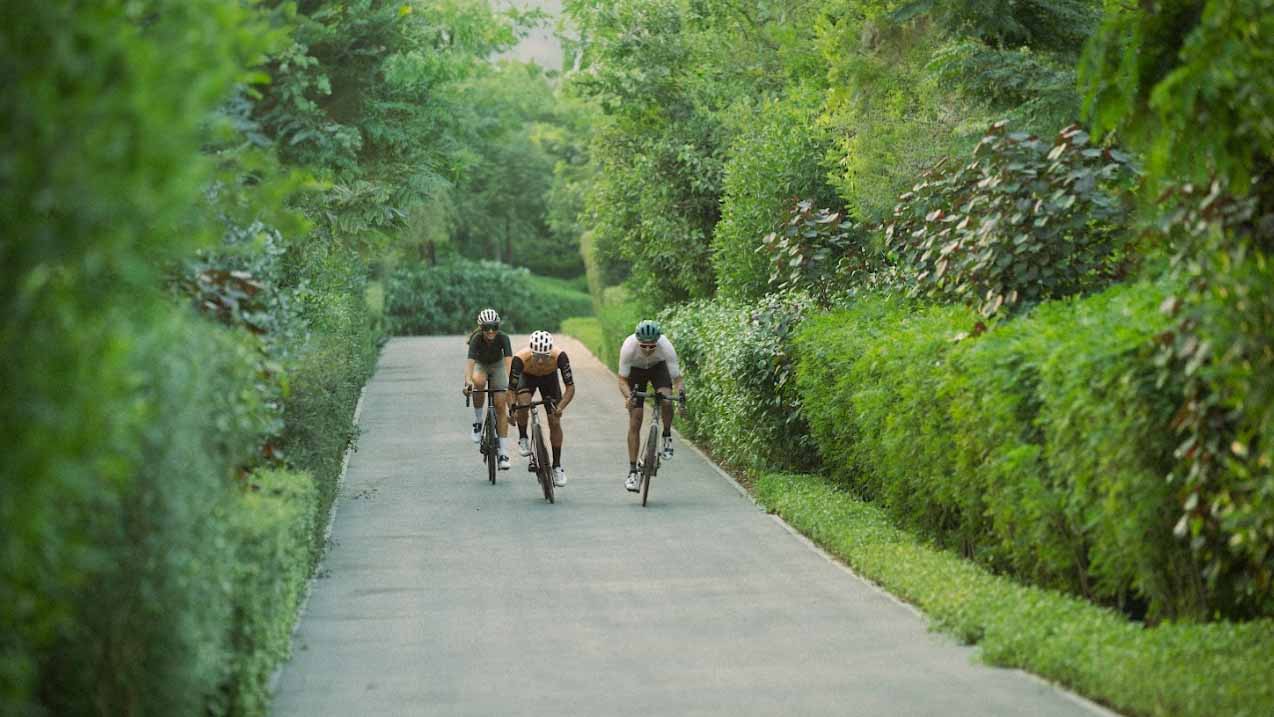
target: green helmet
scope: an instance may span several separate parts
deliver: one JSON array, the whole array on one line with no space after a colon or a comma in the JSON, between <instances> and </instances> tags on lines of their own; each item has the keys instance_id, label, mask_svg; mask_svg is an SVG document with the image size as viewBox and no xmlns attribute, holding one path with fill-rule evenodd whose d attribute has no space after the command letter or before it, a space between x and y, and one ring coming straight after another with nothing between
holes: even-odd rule
<instances>
[{"instance_id":1,"label":"green helmet","mask_svg":"<svg viewBox=\"0 0 1274 717\"><path fill-rule=\"evenodd\" d=\"M661 328L657 322L650 320L642 320L637 325L635 331L635 335L639 342L652 342L657 340L661 335Z\"/></svg>"}]
</instances>

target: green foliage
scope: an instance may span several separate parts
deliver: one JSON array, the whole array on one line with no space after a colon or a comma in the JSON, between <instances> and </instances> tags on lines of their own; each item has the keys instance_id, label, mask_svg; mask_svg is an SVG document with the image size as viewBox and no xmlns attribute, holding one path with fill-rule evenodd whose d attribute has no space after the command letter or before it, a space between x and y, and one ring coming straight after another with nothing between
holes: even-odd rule
<instances>
[{"instance_id":1,"label":"green foliage","mask_svg":"<svg viewBox=\"0 0 1274 717\"><path fill-rule=\"evenodd\" d=\"M639 300L631 298L628 291L620 286L606 288L598 305L597 316L601 326L602 336L601 352L596 355L613 371L618 371L619 352L625 339L632 334L638 322L655 313Z\"/></svg>"},{"instance_id":2,"label":"green foliage","mask_svg":"<svg viewBox=\"0 0 1274 717\"><path fill-rule=\"evenodd\" d=\"M600 320L595 317L572 317L562 321L560 332L572 336L578 340L595 356L600 358L603 354L603 334Z\"/></svg>"},{"instance_id":3,"label":"green foliage","mask_svg":"<svg viewBox=\"0 0 1274 717\"><path fill-rule=\"evenodd\" d=\"M418 266L401 268L390 277L387 287L386 312L389 331L397 335L419 334L468 333L474 329L477 312L491 306L501 315L504 332L528 332L539 329L556 330L564 318L591 315L592 303L587 294L562 282L532 276L528 271L493 262L475 262L459 259L432 267Z\"/></svg>"},{"instance_id":4,"label":"green foliage","mask_svg":"<svg viewBox=\"0 0 1274 717\"><path fill-rule=\"evenodd\" d=\"M217 703L209 711L215 714L260 715L268 712L271 696L269 689L273 672L289 655L294 622L304 596L311 563L310 553L316 517L320 516L317 492L308 475L283 471L261 471L254 474L228 517L234 537L233 574L234 617L229 637L233 651L225 686Z\"/></svg>"},{"instance_id":5,"label":"green foliage","mask_svg":"<svg viewBox=\"0 0 1274 717\"><path fill-rule=\"evenodd\" d=\"M1229 612L1268 614L1274 607L1274 434L1274 344L1274 267L1269 259L1274 248L1270 215L1260 216L1256 198L1235 199L1219 181L1203 188L1187 184L1164 196L1175 209L1162 216L1156 233L1177 249L1176 270L1188 279L1184 292L1165 301L1163 309L1174 317L1174 327L1161 335L1159 382L1183 397L1172 425L1177 437L1176 465L1169 477L1179 504L1178 536L1186 538L1204 562L1210 587L1226 592L1219 606Z\"/></svg>"},{"instance_id":6,"label":"green foliage","mask_svg":"<svg viewBox=\"0 0 1274 717\"><path fill-rule=\"evenodd\" d=\"M1175 0L1151 4L1109 3L1103 24L1086 48L1080 68L1080 82L1085 94L1085 109L1097 133L1116 131L1123 142L1147 154L1147 168L1152 184L1178 179L1205 181L1213 174L1222 178L1239 193L1246 193L1252 180L1267 173L1274 162L1274 130L1267 118L1274 114L1274 78L1267 70L1274 51L1274 3L1269 0Z\"/></svg>"},{"instance_id":7,"label":"green foliage","mask_svg":"<svg viewBox=\"0 0 1274 717\"><path fill-rule=\"evenodd\" d=\"M889 247L907 267L913 295L954 300L973 306L985 317L1029 306L1046 299L1065 296L1099 284L1119 243L1126 209L1113 194L1130 173L1128 156L1115 150L1089 147L1089 134L1074 126L1061 130L1052 146L1031 135L1009 132L1001 121L978 143L970 163L950 170L940 164L926 171L911 191L901 196L885 232Z\"/></svg>"},{"instance_id":8,"label":"green foliage","mask_svg":"<svg viewBox=\"0 0 1274 717\"><path fill-rule=\"evenodd\" d=\"M1183 513L1177 527L1204 562L1210 587L1221 594L1218 607L1226 612L1268 614L1274 604L1274 475L1270 459L1274 436L1274 391L1267 376L1274 375L1270 338L1274 333L1274 281L1272 277L1274 194L1268 175L1274 166L1274 131L1268 119L1274 107L1274 81L1267 69L1274 47L1274 5L1267 0L1212 0L1132 6L1109 4L1103 26L1086 48L1081 74L1086 109L1098 131L1112 133L1147 155L1148 186L1158 194L1144 197L1146 206L1166 205L1154 235L1175 257L1170 272L1185 281L1185 291L1164 306L1179 318L1173 331L1164 335L1162 382L1183 394L1175 423L1178 464L1170 475Z\"/></svg>"},{"instance_id":9,"label":"green foliage","mask_svg":"<svg viewBox=\"0 0 1274 717\"><path fill-rule=\"evenodd\" d=\"M1110 611L1055 592L1023 586L931 546L894 526L881 508L856 499L813 475L764 475L756 484L759 501L863 576L923 610L937 627L979 647L982 659L996 665L1025 669L1129 715L1172 715L1261 714L1274 710L1274 690L1264 675L1274 658L1274 622L1268 619L1244 623L1164 623L1149 629Z\"/></svg>"},{"instance_id":10,"label":"green foliage","mask_svg":"<svg viewBox=\"0 0 1274 717\"><path fill-rule=\"evenodd\" d=\"M850 309L812 318L799 330L795 345L800 404L828 469L862 496L876 501L898 520L987 565L1041 585L1062 589L1154 618L1206 616L1225 591L1205 588L1186 544L1172 535L1178 505L1163 475L1171 465L1172 441L1169 428L1178 398L1157 388L1153 341L1169 321L1157 309L1167 292L1163 287L1138 285L1118 288L1080 300L1045 303L1027 317L1002 324L986 335L970 339L971 311L958 307L919 308L897 299L859 299Z\"/></svg>"},{"instance_id":11,"label":"green foliage","mask_svg":"<svg viewBox=\"0 0 1274 717\"><path fill-rule=\"evenodd\" d=\"M765 101L757 109L730 148L724 171L721 219L714 231L712 260L719 293L728 298L755 298L767 292L769 275L761 248L762 239L781 223L794 198L809 198L819 206L828 206L836 202L834 191L825 181L821 160L832 144L825 129L816 123L818 92L806 91L791 99Z\"/></svg>"},{"instance_id":12,"label":"green foliage","mask_svg":"<svg viewBox=\"0 0 1274 717\"><path fill-rule=\"evenodd\" d=\"M796 387L789 341L812 304L810 297L797 293L769 295L749 303L720 300L690 302L664 312L660 319L665 332L676 348L686 381L688 418L681 424L689 436L708 443L717 457L748 471L760 471L768 466L809 467L817 458Z\"/></svg>"},{"instance_id":13,"label":"green foliage","mask_svg":"<svg viewBox=\"0 0 1274 717\"><path fill-rule=\"evenodd\" d=\"M812 199L798 201L789 209L787 221L764 237L757 252L764 252L770 263L769 285L779 291L799 289L811 292L825 306L832 293L852 285L854 280L867 276L871 265L863 231L841 213L822 209L815 210Z\"/></svg>"}]
</instances>

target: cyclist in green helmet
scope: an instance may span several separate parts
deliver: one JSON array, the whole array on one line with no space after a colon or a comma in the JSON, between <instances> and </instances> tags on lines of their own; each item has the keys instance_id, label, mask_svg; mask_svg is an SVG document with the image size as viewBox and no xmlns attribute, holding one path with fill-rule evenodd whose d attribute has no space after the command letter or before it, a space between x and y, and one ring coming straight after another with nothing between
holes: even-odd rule
<instances>
[{"instance_id":1,"label":"cyclist in green helmet","mask_svg":"<svg viewBox=\"0 0 1274 717\"><path fill-rule=\"evenodd\" d=\"M633 334L626 338L620 350L618 387L629 412L628 445L629 469L625 484L626 490L635 492L639 489L640 477L637 468L637 455L640 443L640 431L644 415L643 398L631 396L633 391L646 391L648 384L653 384L658 392L670 398L674 390L679 394L684 393L683 378L679 367L675 349L667 337L663 335L658 323L651 320L643 320L637 324ZM673 417L673 407L670 401L661 404L663 427L662 456L664 460L672 459L674 453L671 436Z\"/></svg>"}]
</instances>

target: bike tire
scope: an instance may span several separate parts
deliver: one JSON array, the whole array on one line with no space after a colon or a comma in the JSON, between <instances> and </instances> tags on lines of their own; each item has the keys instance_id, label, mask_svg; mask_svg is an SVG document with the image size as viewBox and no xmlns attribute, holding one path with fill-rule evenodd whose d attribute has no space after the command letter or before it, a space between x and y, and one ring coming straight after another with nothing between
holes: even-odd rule
<instances>
[{"instance_id":1,"label":"bike tire","mask_svg":"<svg viewBox=\"0 0 1274 717\"><path fill-rule=\"evenodd\" d=\"M545 499L551 504L555 503L554 488L552 480L552 470L545 447L542 430L536 421L532 429L532 442L537 466L537 477L540 481Z\"/></svg>"},{"instance_id":2,"label":"bike tire","mask_svg":"<svg viewBox=\"0 0 1274 717\"><path fill-rule=\"evenodd\" d=\"M653 423L650 427L644 451L642 470L641 493L642 506L646 507L647 503L650 485L657 471L658 429Z\"/></svg>"},{"instance_id":3,"label":"bike tire","mask_svg":"<svg viewBox=\"0 0 1274 717\"><path fill-rule=\"evenodd\" d=\"M486 461L489 481L493 486L496 482L497 465L499 453L493 414L493 407L486 412L483 429L483 441L486 448L484 457Z\"/></svg>"}]
</instances>

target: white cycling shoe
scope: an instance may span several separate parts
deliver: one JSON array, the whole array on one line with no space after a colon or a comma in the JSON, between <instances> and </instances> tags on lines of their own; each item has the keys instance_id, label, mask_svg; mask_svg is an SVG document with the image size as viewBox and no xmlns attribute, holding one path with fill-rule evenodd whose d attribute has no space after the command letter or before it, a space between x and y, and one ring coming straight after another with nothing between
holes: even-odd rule
<instances>
[{"instance_id":1,"label":"white cycling shoe","mask_svg":"<svg viewBox=\"0 0 1274 717\"><path fill-rule=\"evenodd\" d=\"M530 446L528 438L523 437L518 439L518 446L519 454L523 457L528 457L531 453Z\"/></svg>"},{"instance_id":2,"label":"white cycling shoe","mask_svg":"<svg viewBox=\"0 0 1274 717\"><path fill-rule=\"evenodd\" d=\"M639 490L640 482L640 474L635 470L630 470L630 471L625 482L625 487L628 492L636 492Z\"/></svg>"},{"instance_id":3,"label":"white cycling shoe","mask_svg":"<svg viewBox=\"0 0 1274 717\"><path fill-rule=\"evenodd\" d=\"M481 425L476 422L472 424L472 429L471 438L472 442L476 444L480 442L481 436Z\"/></svg>"},{"instance_id":4,"label":"white cycling shoe","mask_svg":"<svg viewBox=\"0 0 1274 717\"><path fill-rule=\"evenodd\" d=\"M510 470L511 464L509 456L505 454L500 454L498 460L498 470Z\"/></svg>"},{"instance_id":5,"label":"white cycling shoe","mask_svg":"<svg viewBox=\"0 0 1274 717\"><path fill-rule=\"evenodd\" d=\"M555 466L552 471L553 476L552 480L555 487L563 487L567 484L567 480L564 468L560 466Z\"/></svg>"},{"instance_id":6,"label":"white cycling shoe","mask_svg":"<svg viewBox=\"0 0 1274 717\"><path fill-rule=\"evenodd\" d=\"M662 453L661 457L663 461L673 459L674 451L671 437L665 437L663 444Z\"/></svg>"}]
</instances>

